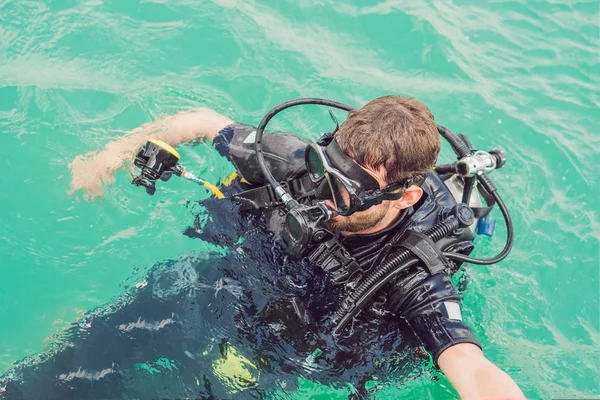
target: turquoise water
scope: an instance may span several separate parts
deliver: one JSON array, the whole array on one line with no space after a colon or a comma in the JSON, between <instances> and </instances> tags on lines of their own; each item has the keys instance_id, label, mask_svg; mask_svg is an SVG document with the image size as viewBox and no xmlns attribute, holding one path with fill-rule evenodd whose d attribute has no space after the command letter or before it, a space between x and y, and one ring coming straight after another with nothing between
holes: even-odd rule
<instances>
[{"instance_id":1,"label":"turquoise water","mask_svg":"<svg viewBox=\"0 0 600 400\"><path fill-rule=\"evenodd\" d=\"M192 222L195 209L186 202L207 196L189 183L170 181L152 198L130 184L127 172L121 171L101 202L84 202L81 193L69 196L69 162L77 155L96 150L140 124L191 107L208 106L237 120L257 124L266 111L283 100L304 96L326 97L357 105L387 93L416 96L430 107L439 123L469 135L476 146L487 149L499 144L508 151L509 162L493 176L512 212L517 234L512 255L498 266L469 268L471 282L465 296L465 315L485 349L486 355L514 378L529 398L600 398L600 299L598 167L599 161L599 3L595 1L388 1L366 6L361 2L318 0L265 2L222 0L210 2L151 0L142 2L68 1L4 1L0 2L0 157L2 168L0 204L0 372L21 358L44 350L58 334L86 312L110 301L140 280L153 264L185 253L205 251L211 246L180 234ZM407 382L390 378L376 398L456 398L446 379L432 380L432 371ZM186 164L205 178L216 181L233 169L206 145L181 150ZM311 136L329 127L324 110L309 108L285 114L278 125ZM297 396L343 397L345 392L303 380ZM478 255L492 255L503 246L503 227L492 241L479 239Z\"/></svg>"}]
</instances>

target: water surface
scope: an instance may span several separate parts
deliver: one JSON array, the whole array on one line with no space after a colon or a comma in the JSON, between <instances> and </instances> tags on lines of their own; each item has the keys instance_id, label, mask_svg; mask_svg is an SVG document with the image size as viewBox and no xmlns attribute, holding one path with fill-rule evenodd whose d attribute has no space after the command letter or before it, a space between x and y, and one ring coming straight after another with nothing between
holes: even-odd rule
<instances>
[{"instance_id":1,"label":"water surface","mask_svg":"<svg viewBox=\"0 0 600 400\"><path fill-rule=\"evenodd\" d=\"M210 244L181 235L198 211L187 202L207 196L189 183L172 181L151 198L129 184L127 172L121 172L101 202L87 203L80 194L69 196L69 163L77 155L96 150L140 124L191 107L208 106L237 120L256 125L265 112L281 101L303 96L325 97L356 105L388 93L416 96L431 108L438 122L470 136L475 145L485 149L501 144L508 152L509 162L493 176L512 212L517 234L514 250L506 261L492 267L470 266L470 288L465 294L465 316L483 345L487 356L515 379L529 398L588 398L600 396L600 340L598 214L599 113L598 1L391 1L366 5L362 2L319 0L269 2L222 0L209 2L152 0L138 3L110 1L6 1L0 2L0 163L3 167L0 200L0 371L23 357L45 350L57 335L86 312L111 301L141 279L154 263L214 249ZM431 371L407 381L391 375L376 397L455 398L448 382ZM214 182L233 170L208 145L181 149L186 164ZM326 112L311 107L286 114L274 126L295 130L311 137L328 128ZM322 385L303 379L295 397L317 396L344 398L346 391ZM492 255L503 246L503 227L492 241L479 239L478 255Z\"/></svg>"}]
</instances>

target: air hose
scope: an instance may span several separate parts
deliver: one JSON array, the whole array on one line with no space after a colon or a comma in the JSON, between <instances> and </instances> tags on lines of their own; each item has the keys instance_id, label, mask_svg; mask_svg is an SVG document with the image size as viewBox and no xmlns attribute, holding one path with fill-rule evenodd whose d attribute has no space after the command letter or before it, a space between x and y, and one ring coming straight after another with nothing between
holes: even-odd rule
<instances>
[{"instance_id":1,"label":"air hose","mask_svg":"<svg viewBox=\"0 0 600 400\"><path fill-rule=\"evenodd\" d=\"M490 265L502 261L511 251L514 239L514 232L512 220L505 204L497 192L497 188L486 173L482 171L474 175L478 182L493 198L498 205L503 217L507 230L507 238L503 250L495 256L488 259L474 258L460 254L452 253L443 253L447 258L451 260L481 265ZM438 131L443 138L449 143L460 161L468 157L473 153L473 149L469 141L462 135L457 135L445 127L438 125ZM453 164L443 165L435 169L438 174L450 172L453 167L456 171L456 163ZM470 190L472 189L472 178L464 178L471 179L469 185L465 187L465 193L468 192L468 196L463 195L463 202L466 197L470 197ZM506 158L499 160L497 168L505 164Z\"/></svg>"},{"instance_id":2,"label":"air hose","mask_svg":"<svg viewBox=\"0 0 600 400\"><path fill-rule=\"evenodd\" d=\"M505 204L499 194L498 194L495 186L489 177L485 173L481 173L476 176L478 181L495 200L503 216L507 231L507 238L503 250L494 257L485 259L471 257L456 253L442 253L450 260L465 262L481 265L490 265L499 262L505 258L511 251L514 239L514 233L513 224L510 216Z\"/></svg>"},{"instance_id":3,"label":"air hose","mask_svg":"<svg viewBox=\"0 0 600 400\"><path fill-rule=\"evenodd\" d=\"M358 287L343 300L341 306L334 314L331 319L331 323L337 324L333 331L334 335L340 333L351 319L361 310L363 305L387 282L394 276L401 271L413 265L419 261L410 250L403 248L390 256L391 257L364 279ZM430 238L433 242L437 242L458 228L465 227L473 223L474 217L473 213L470 207L462 203L454 207L453 212L449 217L444 220L439 222L431 228L425 231L424 235Z\"/></svg>"},{"instance_id":4,"label":"air hose","mask_svg":"<svg viewBox=\"0 0 600 400\"><path fill-rule=\"evenodd\" d=\"M297 202L291 196L274 177L270 170L267 168L262 149L262 140L265 128L270 120L278 113L288 108L300 105L320 105L329 106L349 112L355 109L355 108L345 104L331 100L316 98L301 98L293 100L287 101L277 106L268 112L263 118L256 129L255 140L255 147L258 163L266 179L271 185L276 195L285 205L288 210L290 210L297 206Z\"/></svg>"}]
</instances>

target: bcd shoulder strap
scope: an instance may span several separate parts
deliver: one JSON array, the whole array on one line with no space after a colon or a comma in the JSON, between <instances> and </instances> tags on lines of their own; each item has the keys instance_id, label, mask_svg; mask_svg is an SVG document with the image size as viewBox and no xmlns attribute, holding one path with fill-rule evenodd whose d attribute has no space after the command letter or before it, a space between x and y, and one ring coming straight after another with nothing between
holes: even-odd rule
<instances>
[{"instance_id":1,"label":"bcd shoulder strap","mask_svg":"<svg viewBox=\"0 0 600 400\"><path fill-rule=\"evenodd\" d=\"M422 233L408 229L402 236L398 245L405 248L413 253L423 264L423 265L431 275L433 275L444 271L449 264L449 262L437 245L432 239Z\"/></svg>"}]
</instances>

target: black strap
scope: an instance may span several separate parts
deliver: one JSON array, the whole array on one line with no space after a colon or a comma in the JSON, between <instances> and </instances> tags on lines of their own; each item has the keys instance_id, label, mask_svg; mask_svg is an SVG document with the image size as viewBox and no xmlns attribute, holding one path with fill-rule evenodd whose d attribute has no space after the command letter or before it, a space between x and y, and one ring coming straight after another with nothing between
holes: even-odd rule
<instances>
[{"instance_id":1,"label":"black strap","mask_svg":"<svg viewBox=\"0 0 600 400\"><path fill-rule=\"evenodd\" d=\"M434 241L426 235L416 231L408 229L402 237L400 246L405 248L412 252L416 257L420 259L425 267L431 275L439 273L445 270L448 263L448 261Z\"/></svg>"},{"instance_id":2,"label":"black strap","mask_svg":"<svg viewBox=\"0 0 600 400\"><path fill-rule=\"evenodd\" d=\"M482 185L478 184L477 189L479 193L486 203L486 207L471 207L473 211L475 219L480 219L488 215L491 211L495 204L495 201L492 195L486 191Z\"/></svg>"},{"instance_id":3,"label":"black strap","mask_svg":"<svg viewBox=\"0 0 600 400\"><path fill-rule=\"evenodd\" d=\"M241 211L256 210L268 207L275 207L283 204L277 199L271 185L263 186L251 189L235 194L230 197L235 203L239 205Z\"/></svg>"}]
</instances>

